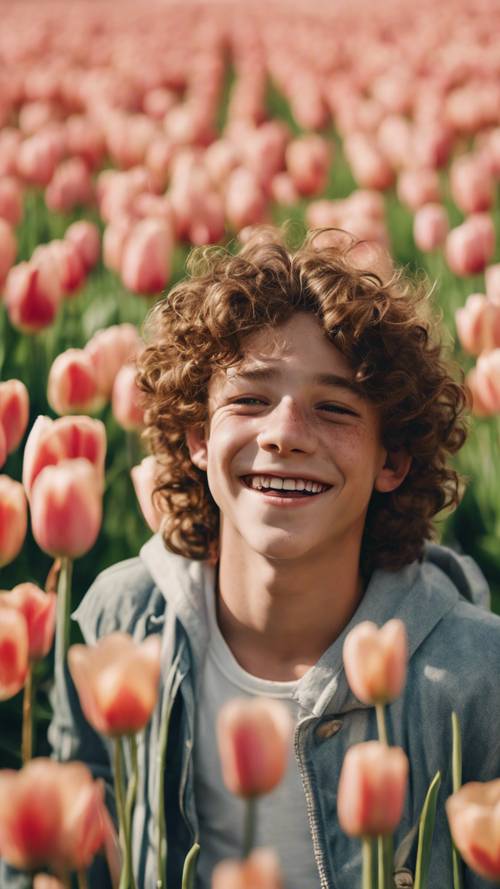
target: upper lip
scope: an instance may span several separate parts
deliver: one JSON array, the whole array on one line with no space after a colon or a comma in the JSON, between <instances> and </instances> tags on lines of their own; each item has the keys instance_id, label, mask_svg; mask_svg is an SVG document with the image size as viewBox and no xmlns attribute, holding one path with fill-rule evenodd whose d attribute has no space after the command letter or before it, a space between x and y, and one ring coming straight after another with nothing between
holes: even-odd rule
<instances>
[{"instance_id":1,"label":"upper lip","mask_svg":"<svg viewBox=\"0 0 500 889\"><path fill-rule=\"evenodd\" d=\"M252 476L260 476L281 478L285 478L315 482L324 485L330 486L330 484L322 479L311 475L307 473L303 474L295 472L284 471L280 472L263 470L254 471L256 470L242 474L241 478Z\"/></svg>"}]
</instances>

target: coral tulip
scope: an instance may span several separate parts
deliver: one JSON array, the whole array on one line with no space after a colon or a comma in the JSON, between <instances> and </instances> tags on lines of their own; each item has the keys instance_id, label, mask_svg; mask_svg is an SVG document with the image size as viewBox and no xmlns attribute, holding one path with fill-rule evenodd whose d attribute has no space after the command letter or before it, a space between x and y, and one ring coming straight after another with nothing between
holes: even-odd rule
<instances>
[{"instance_id":1,"label":"coral tulip","mask_svg":"<svg viewBox=\"0 0 500 889\"><path fill-rule=\"evenodd\" d=\"M467 352L473 355L478 355L484 350L500 347L500 303L495 303L482 294L471 294L467 299L465 306L457 310L455 314L457 333L462 346Z\"/></svg>"},{"instance_id":2,"label":"coral tulip","mask_svg":"<svg viewBox=\"0 0 500 889\"><path fill-rule=\"evenodd\" d=\"M56 316L62 296L62 291L59 270L46 252L43 256L39 254L36 261L23 262L13 267L8 274L5 285L5 301L10 320L13 326L26 333L34 333L52 324Z\"/></svg>"},{"instance_id":3,"label":"coral tulip","mask_svg":"<svg viewBox=\"0 0 500 889\"><path fill-rule=\"evenodd\" d=\"M127 288L136 293L158 293L164 288L170 278L171 257L173 246L172 232L168 224L164 220L150 218L142 220L134 225L125 243L121 259L121 275L123 282Z\"/></svg>"},{"instance_id":4,"label":"coral tulip","mask_svg":"<svg viewBox=\"0 0 500 889\"><path fill-rule=\"evenodd\" d=\"M9 592L0 593L0 610L6 607L13 608L24 617L27 626L29 655L30 660L39 660L45 657L51 648L55 630L56 605L57 597L55 593L46 593L32 583L21 583ZM0 611L0 620L3 612Z\"/></svg>"},{"instance_id":5,"label":"coral tulip","mask_svg":"<svg viewBox=\"0 0 500 889\"><path fill-rule=\"evenodd\" d=\"M0 424L3 429L5 436L7 453L11 453L18 447L25 433L29 418L29 397L27 387L19 380L14 379L0 382Z\"/></svg>"},{"instance_id":6,"label":"coral tulip","mask_svg":"<svg viewBox=\"0 0 500 889\"><path fill-rule=\"evenodd\" d=\"M29 662L28 632L25 618L14 608L0 608L0 701L6 700L15 695L22 689L28 673ZM0 855L2 852L2 825L0 819Z\"/></svg>"},{"instance_id":7,"label":"coral tulip","mask_svg":"<svg viewBox=\"0 0 500 889\"><path fill-rule=\"evenodd\" d=\"M446 811L452 836L454 843L467 865L485 879L496 882L500 881L500 779L487 782L472 782L464 785L446 801Z\"/></svg>"},{"instance_id":8,"label":"coral tulip","mask_svg":"<svg viewBox=\"0 0 500 889\"><path fill-rule=\"evenodd\" d=\"M441 204L430 203L420 207L415 213L413 227L413 234L416 246L423 252L430 252L435 250L443 244L448 233L449 228L448 217L445 209Z\"/></svg>"},{"instance_id":9,"label":"coral tulip","mask_svg":"<svg viewBox=\"0 0 500 889\"><path fill-rule=\"evenodd\" d=\"M54 240L49 243L46 248L51 253L58 265L60 282L63 293L66 297L76 292L85 279L86 270L77 247L68 240ZM31 258L36 257L36 250Z\"/></svg>"},{"instance_id":10,"label":"coral tulip","mask_svg":"<svg viewBox=\"0 0 500 889\"><path fill-rule=\"evenodd\" d=\"M349 632L345 640L343 650L344 667L349 684L353 692L360 701L369 704L382 704L393 700L401 694L405 683L408 654L407 649L407 638L404 624L398 619L392 619L379 629L374 623L367 621L360 623Z\"/></svg>"},{"instance_id":11,"label":"coral tulip","mask_svg":"<svg viewBox=\"0 0 500 889\"><path fill-rule=\"evenodd\" d=\"M4 566L13 560L19 553L23 545L27 529L27 506L26 497L23 486L18 482L5 475L0 475L0 566Z\"/></svg>"},{"instance_id":12,"label":"coral tulip","mask_svg":"<svg viewBox=\"0 0 500 889\"><path fill-rule=\"evenodd\" d=\"M93 364L89 355L82 349L68 349L57 356L49 371L47 387L47 399L50 405L57 414L84 413L91 413L103 406L105 399L99 391Z\"/></svg>"},{"instance_id":13,"label":"coral tulip","mask_svg":"<svg viewBox=\"0 0 500 889\"><path fill-rule=\"evenodd\" d=\"M230 860L224 860L218 863L213 870L211 888L216 889L282 889L284 883L278 859L275 850L262 847L254 850L244 861Z\"/></svg>"},{"instance_id":14,"label":"coral tulip","mask_svg":"<svg viewBox=\"0 0 500 889\"><path fill-rule=\"evenodd\" d=\"M495 242L495 233L492 219L489 215L477 213L468 217L466 221L450 231L447 237L445 247L445 256L451 271L460 276L465 276L477 274L483 270L493 255Z\"/></svg>"},{"instance_id":15,"label":"coral tulip","mask_svg":"<svg viewBox=\"0 0 500 889\"><path fill-rule=\"evenodd\" d=\"M308 196L321 193L326 185L331 159L331 151L325 139L318 135L308 135L291 141L286 148L286 166L295 187L301 195Z\"/></svg>"},{"instance_id":16,"label":"coral tulip","mask_svg":"<svg viewBox=\"0 0 500 889\"><path fill-rule=\"evenodd\" d=\"M135 492L143 515L147 523L154 533L160 528L162 514L155 506L152 500L152 497L156 481L157 462L155 457L151 455L143 459L140 464L133 467L130 472Z\"/></svg>"},{"instance_id":17,"label":"coral tulip","mask_svg":"<svg viewBox=\"0 0 500 889\"><path fill-rule=\"evenodd\" d=\"M143 394L136 384L137 371L133 364L125 364L119 371L114 382L112 396L112 409L115 419L122 428L128 431L140 430L144 424L144 417Z\"/></svg>"},{"instance_id":18,"label":"coral tulip","mask_svg":"<svg viewBox=\"0 0 500 889\"><path fill-rule=\"evenodd\" d=\"M7 276L15 261L17 250L17 242L11 227L8 222L0 218L0 286L2 286Z\"/></svg>"},{"instance_id":19,"label":"coral tulip","mask_svg":"<svg viewBox=\"0 0 500 889\"><path fill-rule=\"evenodd\" d=\"M86 459L78 458L70 460L64 460L55 465L45 466L37 477L30 494L31 523L34 538L41 549L53 556L62 556L74 559L83 555L94 545L100 529L102 518L102 482L94 466Z\"/></svg>"},{"instance_id":20,"label":"coral tulip","mask_svg":"<svg viewBox=\"0 0 500 889\"><path fill-rule=\"evenodd\" d=\"M113 633L97 641L96 646L73 645L68 652L69 668L79 696L83 712L90 724L100 733L111 736L133 734L141 730L149 721L157 702L160 671L160 656L161 640L159 636L148 637L144 642L138 643L125 633Z\"/></svg>"},{"instance_id":21,"label":"coral tulip","mask_svg":"<svg viewBox=\"0 0 500 889\"><path fill-rule=\"evenodd\" d=\"M403 749L396 747L389 747L377 741L372 741L354 745L348 749L343 762L338 787L337 804L338 818L342 830L350 836L365 837L391 834L397 826L402 816L408 773L408 761Z\"/></svg>"},{"instance_id":22,"label":"coral tulip","mask_svg":"<svg viewBox=\"0 0 500 889\"><path fill-rule=\"evenodd\" d=\"M12 866L25 870L30 870L48 866L63 876L70 870L84 869L90 864L96 853L105 843L110 827L104 803L104 784L94 781L88 769L81 763L58 763L42 757L33 760L18 772L7 770L0 772L0 854Z\"/></svg>"},{"instance_id":23,"label":"coral tulip","mask_svg":"<svg viewBox=\"0 0 500 889\"><path fill-rule=\"evenodd\" d=\"M128 322L118 325L113 325L105 329L97 331L85 346L85 352L89 355L93 365L99 390L106 398L110 398L116 376L123 365L134 360L144 346L136 327Z\"/></svg>"},{"instance_id":24,"label":"coral tulip","mask_svg":"<svg viewBox=\"0 0 500 889\"><path fill-rule=\"evenodd\" d=\"M63 460L71 460L77 458L85 458L95 467L102 482L104 477L104 464L106 449L106 432L103 422L84 416L72 416L62 417L54 421L45 416L39 416L33 425L25 445L22 476L24 488L29 496L35 480L44 467L57 464Z\"/></svg>"},{"instance_id":25,"label":"coral tulip","mask_svg":"<svg viewBox=\"0 0 500 889\"><path fill-rule=\"evenodd\" d=\"M270 792L282 779L287 766L291 734L291 717L285 706L278 700L253 698L231 700L220 709L217 724L217 736L224 783L233 794L248 798Z\"/></svg>"},{"instance_id":26,"label":"coral tulip","mask_svg":"<svg viewBox=\"0 0 500 889\"><path fill-rule=\"evenodd\" d=\"M100 240L99 231L96 225L86 220L79 220L69 226L64 235L64 240L71 242L77 248L81 259L87 271L94 267L98 261L100 253Z\"/></svg>"}]
</instances>

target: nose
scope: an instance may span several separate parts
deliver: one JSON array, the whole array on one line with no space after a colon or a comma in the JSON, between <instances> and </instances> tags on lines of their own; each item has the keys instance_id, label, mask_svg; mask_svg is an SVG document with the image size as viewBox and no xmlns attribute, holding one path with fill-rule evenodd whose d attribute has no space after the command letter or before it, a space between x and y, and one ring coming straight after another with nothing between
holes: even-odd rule
<instances>
[{"instance_id":1,"label":"nose","mask_svg":"<svg viewBox=\"0 0 500 889\"><path fill-rule=\"evenodd\" d=\"M257 437L258 446L266 451L284 454L296 452L301 453L311 453L316 449L317 439L310 423L294 399L289 396L285 396L274 409L262 417L262 427Z\"/></svg>"}]
</instances>

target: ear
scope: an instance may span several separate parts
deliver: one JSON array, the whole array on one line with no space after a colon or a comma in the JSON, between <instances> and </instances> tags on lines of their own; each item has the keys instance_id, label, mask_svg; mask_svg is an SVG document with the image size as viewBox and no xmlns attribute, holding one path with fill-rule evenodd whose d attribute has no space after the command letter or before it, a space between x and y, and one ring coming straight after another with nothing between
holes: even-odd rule
<instances>
[{"instance_id":1,"label":"ear","mask_svg":"<svg viewBox=\"0 0 500 889\"><path fill-rule=\"evenodd\" d=\"M411 465L411 456L403 449L387 453L384 464L375 478L374 489L382 493L387 493L397 489L402 483L407 475Z\"/></svg>"},{"instance_id":2,"label":"ear","mask_svg":"<svg viewBox=\"0 0 500 889\"><path fill-rule=\"evenodd\" d=\"M186 437L186 441L191 459L194 465L201 470L206 471L208 463L208 453L207 444L204 427L200 426L198 427L191 427L187 430Z\"/></svg>"}]
</instances>

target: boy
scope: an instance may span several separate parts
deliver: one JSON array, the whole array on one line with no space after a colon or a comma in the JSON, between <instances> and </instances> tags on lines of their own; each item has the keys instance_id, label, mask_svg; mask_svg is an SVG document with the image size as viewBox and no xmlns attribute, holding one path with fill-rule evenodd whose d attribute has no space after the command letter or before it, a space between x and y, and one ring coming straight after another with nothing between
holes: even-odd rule
<instances>
[{"instance_id":1,"label":"boy","mask_svg":"<svg viewBox=\"0 0 500 889\"><path fill-rule=\"evenodd\" d=\"M237 257L215 250L154 309L148 325L150 344L142 356L139 378L147 400L147 435L160 465L156 500L164 513L162 532L145 545L139 557L107 570L98 579L76 613L87 643L119 628L141 638L152 632L163 632L163 690L179 685L172 704L166 774L157 776L155 756L159 711L146 733L140 752L143 781L133 830L139 889L155 886L154 817L159 779L164 783L168 837L168 887L180 888L183 861L193 842L199 842L198 887L208 889L214 864L223 857L239 857L244 807L223 786L214 738L218 708L230 697L260 694L285 699L295 720L294 748L284 783L260 803L257 842L278 849L287 889L353 889L360 884L360 844L342 834L337 821L336 790L344 753L351 744L376 737L375 711L357 701L349 690L342 667L342 640L353 625L368 618L380 625L395 615L405 622L411 647L406 694L389 708L389 735L409 756L411 773L403 820L395 838L395 886L412 886L418 819L428 785L439 768L442 776L429 883L433 889L452 885L451 850L443 803L451 791L451 712L456 709L462 725L464 753L463 780L489 780L499 773L500 619L468 603L487 604L485 584L473 562L428 542L435 514L458 501L458 478L446 461L464 443L464 391L451 377L421 309L423 297L397 275L385 282L373 271L363 271L358 247L333 246L316 249L314 237L293 254L270 232L249 242ZM82 758L109 777L109 752L83 721L71 688L67 711L56 714L50 738L62 758ZM469 889L487 885L469 872L463 884Z\"/></svg>"}]
</instances>

